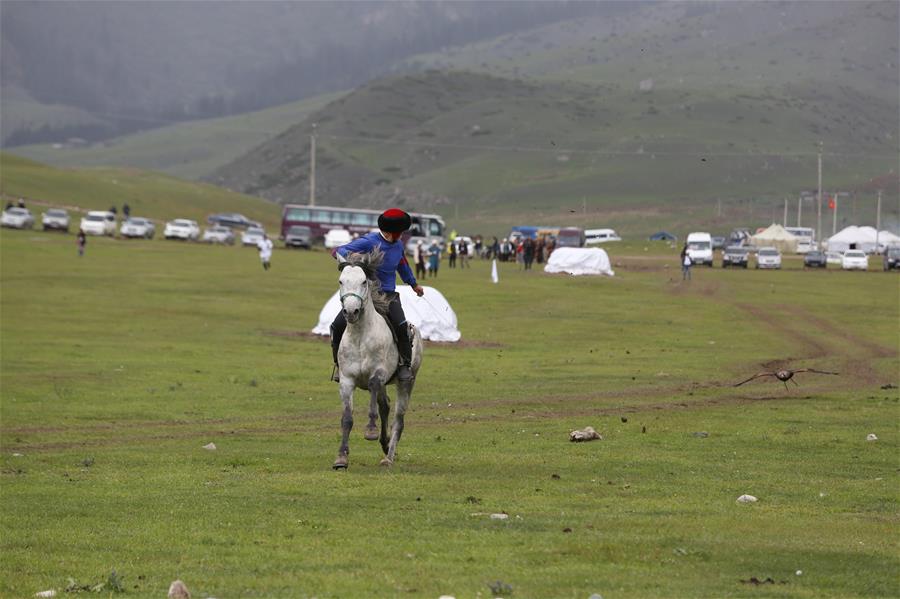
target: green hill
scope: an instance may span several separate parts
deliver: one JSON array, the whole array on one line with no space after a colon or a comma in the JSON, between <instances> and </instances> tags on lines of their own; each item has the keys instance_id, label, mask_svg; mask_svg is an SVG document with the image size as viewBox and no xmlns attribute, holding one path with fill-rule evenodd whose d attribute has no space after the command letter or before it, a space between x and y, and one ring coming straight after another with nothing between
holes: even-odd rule
<instances>
[{"instance_id":1,"label":"green hill","mask_svg":"<svg viewBox=\"0 0 900 599\"><path fill-rule=\"evenodd\" d=\"M86 167L109 166L132 167L163 172L180 178L200 179L268 140L342 94L329 94L265 110L229 117L181 123L113 139L83 147L60 146L52 144L40 144L14 147L13 153L48 164L63 167Z\"/></svg>"},{"instance_id":2,"label":"green hill","mask_svg":"<svg viewBox=\"0 0 900 599\"><path fill-rule=\"evenodd\" d=\"M276 230L280 220L280 209L267 201L238 194L207 184L186 182L166 175L133 169L112 168L71 170L58 169L6 153L0 153L0 195L5 203L7 199L24 198L28 204L40 204L85 210L106 209L113 205L119 208L126 203L130 204L132 214L162 221L178 218L190 218L204 224L207 215L216 212L239 212L264 224L268 230Z\"/></svg>"}]
</instances>

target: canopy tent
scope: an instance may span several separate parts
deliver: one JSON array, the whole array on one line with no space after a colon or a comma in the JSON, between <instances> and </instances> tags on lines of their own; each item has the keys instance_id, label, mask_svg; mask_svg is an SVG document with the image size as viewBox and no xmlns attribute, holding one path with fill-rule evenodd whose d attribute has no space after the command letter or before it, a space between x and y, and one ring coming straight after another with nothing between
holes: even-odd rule
<instances>
[{"instance_id":1,"label":"canopy tent","mask_svg":"<svg viewBox=\"0 0 900 599\"><path fill-rule=\"evenodd\" d=\"M403 285L397 288L407 321L411 323L418 328L423 338L431 341L456 342L461 338L456 315L443 295L437 290L431 287L422 287L425 291L424 297L419 298L409 286ZM335 317L341 309L339 294L337 290L326 303L320 313L318 323L312 331L315 335L330 335L330 326Z\"/></svg>"},{"instance_id":2,"label":"canopy tent","mask_svg":"<svg viewBox=\"0 0 900 599\"><path fill-rule=\"evenodd\" d=\"M865 226L860 227L851 225L843 229L831 237L827 241L827 247L828 251L844 253L843 252L852 249L856 249L871 253L875 252L876 248L876 231L875 227ZM882 247L889 245L892 238L896 239L896 236L887 231L882 231L878 236L878 245Z\"/></svg>"},{"instance_id":3,"label":"canopy tent","mask_svg":"<svg viewBox=\"0 0 900 599\"><path fill-rule=\"evenodd\" d=\"M553 251L543 271L550 273L557 273L564 272L574 275L604 275L613 276L614 272L611 268L609 258L605 250L598 248L574 248L562 247Z\"/></svg>"},{"instance_id":4,"label":"canopy tent","mask_svg":"<svg viewBox=\"0 0 900 599\"><path fill-rule=\"evenodd\" d=\"M778 224L773 224L764 230L750 237L750 243L757 247L775 247L783 253L796 253L797 249L798 238Z\"/></svg>"},{"instance_id":5,"label":"canopy tent","mask_svg":"<svg viewBox=\"0 0 900 599\"><path fill-rule=\"evenodd\" d=\"M648 237L650 241L676 241L677 237L674 235L665 231L660 231Z\"/></svg>"}]
</instances>

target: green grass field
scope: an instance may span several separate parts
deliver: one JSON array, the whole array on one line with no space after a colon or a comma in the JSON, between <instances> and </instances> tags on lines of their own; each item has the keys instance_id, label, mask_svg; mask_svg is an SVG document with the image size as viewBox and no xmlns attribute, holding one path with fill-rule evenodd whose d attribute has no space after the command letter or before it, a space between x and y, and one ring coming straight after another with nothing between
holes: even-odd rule
<instances>
[{"instance_id":1,"label":"green grass field","mask_svg":"<svg viewBox=\"0 0 900 599\"><path fill-rule=\"evenodd\" d=\"M676 252L665 245L610 245L615 278L551 276L501 264L499 285L490 284L488 263L476 261L470 271L442 269L436 285L456 310L463 336L460 344L428 344L394 468L380 468L380 447L362 440L366 398L358 393L348 472L330 470L340 439L340 404L326 341L307 335L338 279L334 263L324 252L275 251L272 271L262 271L255 251L175 242L90 239L84 259L76 256L74 236L3 230L0 234L0 551L0 596L18 597L107 581L113 569L129 597L162 597L176 577L185 581L195 597L492 597L491 586L512 598L761 597L897 597L898 584L898 280L895 273L804 272L794 257L778 273L694 268L693 281L681 284ZM797 374L798 388L764 378L735 389L733 383L781 365L839 371L840 376ZM568 431L590 425L605 436L594 443L569 444ZM735 503L744 492L760 498L755 505Z\"/></svg>"}]
</instances>

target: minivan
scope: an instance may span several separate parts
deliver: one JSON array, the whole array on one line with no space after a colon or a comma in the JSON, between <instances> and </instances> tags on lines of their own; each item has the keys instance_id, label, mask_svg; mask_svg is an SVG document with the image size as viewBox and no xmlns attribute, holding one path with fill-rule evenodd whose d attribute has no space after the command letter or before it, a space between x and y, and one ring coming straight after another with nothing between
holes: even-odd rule
<instances>
[{"instance_id":1,"label":"minivan","mask_svg":"<svg viewBox=\"0 0 900 599\"><path fill-rule=\"evenodd\" d=\"M621 237L612 229L587 229L585 232L585 246L597 245L611 241L621 241Z\"/></svg>"},{"instance_id":2,"label":"minivan","mask_svg":"<svg viewBox=\"0 0 900 599\"><path fill-rule=\"evenodd\" d=\"M710 233L706 232L694 232L689 234L686 241L687 245L687 253L691 260L692 264L697 265L705 264L711 267L713 266L713 260L712 239Z\"/></svg>"}]
</instances>

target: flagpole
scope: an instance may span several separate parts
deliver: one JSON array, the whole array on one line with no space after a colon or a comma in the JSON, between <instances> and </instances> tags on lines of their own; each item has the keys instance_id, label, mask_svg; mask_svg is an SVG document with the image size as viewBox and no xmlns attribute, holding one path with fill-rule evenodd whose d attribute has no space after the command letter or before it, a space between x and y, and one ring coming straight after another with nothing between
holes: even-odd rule
<instances>
[{"instance_id":1,"label":"flagpole","mask_svg":"<svg viewBox=\"0 0 900 599\"><path fill-rule=\"evenodd\" d=\"M833 226L832 235L836 235L836 219L837 211L838 207L837 194L832 195L832 201L834 206L833 211Z\"/></svg>"}]
</instances>

